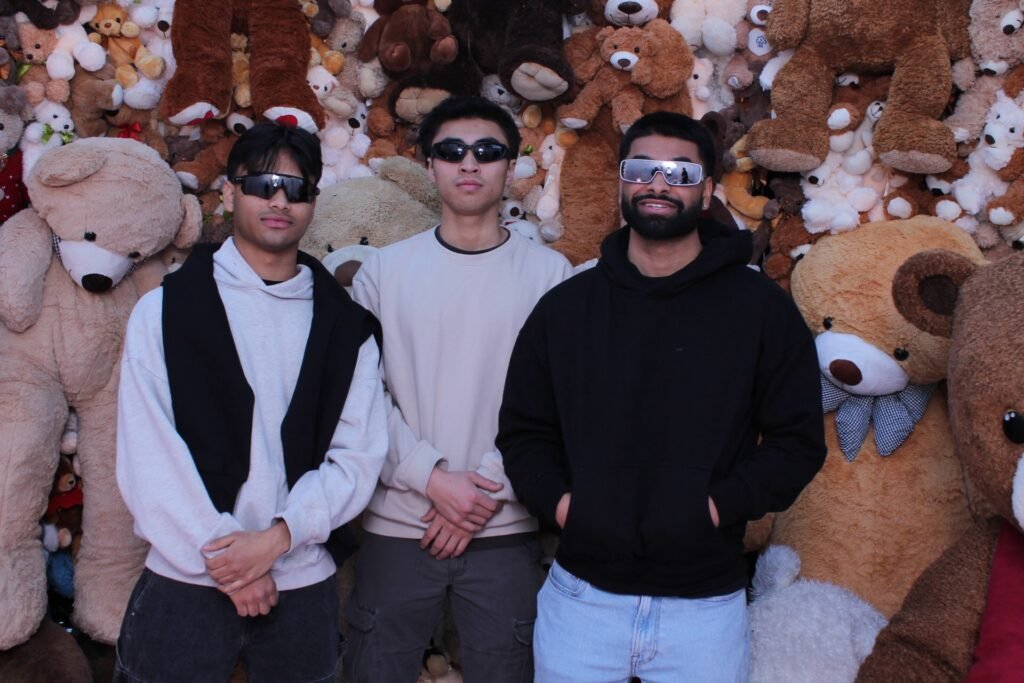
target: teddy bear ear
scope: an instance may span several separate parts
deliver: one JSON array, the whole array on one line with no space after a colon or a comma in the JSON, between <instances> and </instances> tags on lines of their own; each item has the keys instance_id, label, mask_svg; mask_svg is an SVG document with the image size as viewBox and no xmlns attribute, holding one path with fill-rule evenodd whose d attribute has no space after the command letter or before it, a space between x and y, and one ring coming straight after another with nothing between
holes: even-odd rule
<instances>
[{"instance_id":1,"label":"teddy bear ear","mask_svg":"<svg viewBox=\"0 0 1024 683\"><path fill-rule=\"evenodd\" d=\"M907 259L898 269L893 279L892 296L897 309L904 318L924 332L949 339L952 335L953 315L962 285L975 271L978 266L968 258L942 249L934 249L918 253Z\"/></svg>"},{"instance_id":2,"label":"teddy bear ear","mask_svg":"<svg viewBox=\"0 0 1024 683\"><path fill-rule=\"evenodd\" d=\"M98 145L84 145L80 143L71 143L43 155L37 162L32 172L40 183L49 187L64 187L69 186L93 175L102 167L109 155L109 151Z\"/></svg>"},{"instance_id":3,"label":"teddy bear ear","mask_svg":"<svg viewBox=\"0 0 1024 683\"><path fill-rule=\"evenodd\" d=\"M202 224L202 211L198 199L195 195L183 195L181 199L183 214L182 222L173 240L173 246L182 249L189 249L200 239Z\"/></svg>"}]
</instances>

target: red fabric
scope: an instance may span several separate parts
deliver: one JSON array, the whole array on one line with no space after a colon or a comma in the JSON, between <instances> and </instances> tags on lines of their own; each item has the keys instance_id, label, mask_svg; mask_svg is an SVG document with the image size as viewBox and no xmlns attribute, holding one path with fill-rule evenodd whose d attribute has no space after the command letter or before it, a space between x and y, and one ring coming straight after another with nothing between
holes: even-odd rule
<instances>
[{"instance_id":1,"label":"red fabric","mask_svg":"<svg viewBox=\"0 0 1024 683\"><path fill-rule=\"evenodd\" d=\"M985 610L980 627L978 642L974 654L975 662L967 676L966 683L1021 682L1024 678L1024 537L1019 530L1004 521L994 556Z\"/></svg>"},{"instance_id":2,"label":"red fabric","mask_svg":"<svg viewBox=\"0 0 1024 683\"><path fill-rule=\"evenodd\" d=\"M69 491L59 494L50 498L47 510L47 515L51 515L65 509L83 505L84 499L82 486L77 485Z\"/></svg>"},{"instance_id":3,"label":"red fabric","mask_svg":"<svg viewBox=\"0 0 1024 683\"><path fill-rule=\"evenodd\" d=\"M4 222L13 215L26 207L29 200L26 188L22 181L22 155L20 150L16 150L7 157L4 163L0 167L0 223Z\"/></svg>"}]
</instances>

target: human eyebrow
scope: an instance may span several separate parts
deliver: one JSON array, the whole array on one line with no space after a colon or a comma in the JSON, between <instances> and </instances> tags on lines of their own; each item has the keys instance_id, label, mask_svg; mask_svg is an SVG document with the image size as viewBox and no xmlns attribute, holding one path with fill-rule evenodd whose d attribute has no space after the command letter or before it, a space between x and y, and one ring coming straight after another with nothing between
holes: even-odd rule
<instances>
[{"instance_id":1,"label":"human eyebrow","mask_svg":"<svg viewBox=\"0 0 1024 683\"><path fill-rule=\"evenodd\" d=\"M486 144L490 143L505 144L492 137L486 137L477 140L469 144L473 145Z\"/></svg>"}]
</instances>

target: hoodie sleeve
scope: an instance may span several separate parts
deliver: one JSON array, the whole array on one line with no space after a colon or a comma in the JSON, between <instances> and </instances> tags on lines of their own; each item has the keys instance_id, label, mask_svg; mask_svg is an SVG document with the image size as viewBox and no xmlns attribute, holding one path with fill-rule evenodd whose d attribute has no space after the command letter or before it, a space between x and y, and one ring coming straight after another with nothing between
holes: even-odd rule
<instances>
[{"instance_id":1,"label":"hoodie sleeve","mask_svg":"<svg viewBox=\"0 0 1024 683\"><path fill-rule=\"evenodd\" d=\"M753 457L738 462L729 476L713 484L710 494L718 510L721 526L758 519L768 512L780 511L789 507L822 466L826 453L823 422L818 361L813 338L793 301L780 290L772 293L779 305L766 307L760 332L760 351L754 389L753 406L755 424L762 436Z\"/></svg>"},{"instance_id":2,"label":"hoodie sleeve","mask_svg":"<svg viewBox=\"0 0 1024 683\"><path fill-rule=\"evenodd\" d=\"M243 528L230 513L218 512L210 499L187 446L175 428L170 392L163 355L161 318L162 297L159 289L140 300L128 323L120 372L116 465L116 476L121 495L133 517L136 534L151 544L156 552L183 576L199 577L207 575L202 545Z\"/></svg>"},{"instance_id":3,"label":"hoodie sleeve","mask_svg":"<svg viewBox=\"0 0 1024 683\"><path fill-rule=\"evenodd\" d=\"M556 527L555 511L560 498L570 490L563 468L564 454L563 441L545 337L542 299L522 328L511 355L499 417L499 428L496 444L503 457L504 469L518 499L534 516Z\"/></svg>"}]
</instances>

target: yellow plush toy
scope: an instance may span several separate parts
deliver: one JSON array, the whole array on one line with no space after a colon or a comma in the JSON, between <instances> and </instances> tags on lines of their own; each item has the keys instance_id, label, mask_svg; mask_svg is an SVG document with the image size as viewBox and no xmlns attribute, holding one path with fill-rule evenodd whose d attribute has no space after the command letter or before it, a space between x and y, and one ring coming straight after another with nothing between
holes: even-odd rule
<instances>
[{"instance_id":1,"label":"yellow plush toy","mask_svg":"<svg viewBox=\"0 0 1024 683\"><path fill-rule=\"evenodd\" d=\"M88 24L95 32L88 37L93 42L99 44L107 51L109 63L115 65L117 82L125 88L135 85L139 79L138 72L151 79L155 79L161 77L166 67L165 59L149 52L138 37L140 32L139 27L129 20L127 11L113 2L98 5L94 18Z\"/></svg>"}]
</instances>

